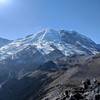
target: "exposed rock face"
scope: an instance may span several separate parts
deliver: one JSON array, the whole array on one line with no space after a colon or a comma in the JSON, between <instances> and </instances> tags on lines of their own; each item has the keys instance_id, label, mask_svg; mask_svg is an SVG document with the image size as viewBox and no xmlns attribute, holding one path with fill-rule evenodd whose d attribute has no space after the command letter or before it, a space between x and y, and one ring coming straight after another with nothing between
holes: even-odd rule
<instances>
[{"instance_id":1,"label":"exposed rock face","mask_svg":"<svg viewBox=\"0 0 100 100\"><path fill-rule=\"evenodd\" d=\"M46 71L51 71L51 72L59 70L58 66L56 65L57 64L52 61L49 61L45 63L38 68L39 70Z\"/></svg>"}]
</instances>

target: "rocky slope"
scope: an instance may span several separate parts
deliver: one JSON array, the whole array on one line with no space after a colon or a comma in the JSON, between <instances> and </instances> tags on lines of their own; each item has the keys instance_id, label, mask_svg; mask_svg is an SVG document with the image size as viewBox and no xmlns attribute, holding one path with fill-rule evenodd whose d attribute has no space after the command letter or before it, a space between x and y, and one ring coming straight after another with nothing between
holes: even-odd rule
<instances>
[{"instance_id":1,"label":"rocky slope","mask_svg":"<svg viewBox=\"0 0 100 100\"><path fill-rule=\"evenodd\" d=\"M87 62L82 65L76 67L74 66L75 67L68 69L70 70L64 71L65 72L61 75L59 75L61 76L57 78L48 85L45 89L46 92L43 93L46 93L43 98L42 100L46 100L44 98L49 98L49 100L56 100L53 98L60 98L64 96L62 93L64 93L65 90L71 88L77 87L77 86L81 85L82 80L90 79L91 80L95 78L99 81L100 81L100 71L99 73L100 69L100 55L95 55L97 56L94 56L88 59ZM92 97L94 95L93 93Z\"/></svg>"},{"instance_id":2,"label":"rocky slope","mask_svg":"<svg viewBox=\"0 0 100 100\"><path fill-rule=\"evenodd\" d=\"M81 65L81 64L70 66L70 68L66 70L64 69L59 69L55 63L51 61L47 62L37 70L35 70L31 72L24 74L18 78L14 78L10 79L4 84L2 86L0 90L0 99L3 100L38 100L46 100L44 99L49 98L49 100L55 100L57 98L62 98L64 96L63 94L66 89L72 88L76 87L80 85L82 80L85 80L86 78L93 79L95 76L99 81L100 79L99 67L100 65L100 56L98 55L91 57L88 59L87 59L86 63L85 63ZM50 66L47 68L48 64Z\"/></svg>"}]
</instances>

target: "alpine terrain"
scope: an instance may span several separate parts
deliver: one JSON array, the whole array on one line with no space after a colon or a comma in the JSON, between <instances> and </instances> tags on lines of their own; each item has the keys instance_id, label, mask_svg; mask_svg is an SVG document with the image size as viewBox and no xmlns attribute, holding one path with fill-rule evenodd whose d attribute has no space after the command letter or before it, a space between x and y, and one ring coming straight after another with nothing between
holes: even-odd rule
<instances>
[{"instance_id":1,"label":"alpine terrain","mask_svg":"<svg viewBox=\"0 0 100 100\"><path fill-rule=\"evenodd\" d=\"M31 34L23 38L15 40L10 43L1 39L0 40L0 100L59 100L55 98L59 98L63 97L62 92L69 87L73 87L74 85L78 85L80 84L80 80L84 80L86 77L92 79L94 76L98 78L98 81L100 78L99 69L100 63L100 53L99 55L100 50L100 46L93 41L89 38L75 31L57 30L49 29L45 29L41 31L33 34ZM3 44L5 43L6 45Z\"/></svg>"}]
</instances>

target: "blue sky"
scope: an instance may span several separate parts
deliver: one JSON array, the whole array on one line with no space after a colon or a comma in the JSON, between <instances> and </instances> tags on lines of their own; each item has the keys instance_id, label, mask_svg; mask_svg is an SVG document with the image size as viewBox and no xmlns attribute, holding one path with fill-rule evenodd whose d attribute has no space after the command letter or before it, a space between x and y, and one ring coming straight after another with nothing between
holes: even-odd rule
<instances>
[{"instance_id":1,"label":"blue sky","mask_svg":"<svg viewBox=\"0 0 100 100\"><path fill-rule=\"evenodd\" d=\"M100 4L100 0L6 0L6 4L4 4L0 3L0 37L4 37L10 39L15 39L26 36L28 34L34 33L44 28L62 29L71 30L75 30L93 39L96 43L100 43Z\"/></svg>"}]
</instances>

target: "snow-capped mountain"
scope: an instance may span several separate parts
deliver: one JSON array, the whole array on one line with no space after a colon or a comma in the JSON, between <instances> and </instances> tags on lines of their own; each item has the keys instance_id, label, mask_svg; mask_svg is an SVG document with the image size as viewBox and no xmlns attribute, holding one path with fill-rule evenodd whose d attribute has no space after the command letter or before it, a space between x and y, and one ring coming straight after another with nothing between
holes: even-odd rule
<instances>
[{"instance_id":1,"label":"snow-capped mountain","mask_svg":"<svg viewBox=\"0 0 100 100\"><path fill-rule=\"evenodd\" d=\"M97 51L95 42L94 42L90 39L76 32L72 31L67 31L63 30L57 31L51 29L47 29L42 31L41 31L34 34L29 35L24 38L16 40L12 42L7 45L0 48L0 70L6 70L6 72L13 72L14 70L14 73L22 71L21 72L21 73L36 68L45 62L51 60L55 60L62 57L74 55L86 55L95 54L99 51Z\"/></svg>"},{"instance_id":2,"label":"snow-capped mountain","mask_svg":"<svg viewBox=\"0 0 100 100\"><path fill-rule=\"evenodd\" d=\"M92 40L84 36L77 33L78 32L70 31L72 32L61 30L62 31L57 31L49 29L48 30L44 30L35 34L33 34L29 35L24 38L17 40L16 40L13 42L7 45L2 47L1 49L0 47L0 60L5 59L11 57L12 57L12 59L16 58L18 54L24 50L28 50L31 46L33 48L32 51L34 54L36 50L43 55L47 55L56 50L60 51L63 55L68 56L75 54L95 54L97 52L96 45Z\"/></svg>"},{"instance_id":3,"label":"snow-capped mountain","mask_svg":"<svg viewBox=\"0 0 100 100\"><path fill-rule=\"evenodd\" d=\"M0 47L4 46L5 45L6 45L12 41L7 39L1 38L0 39Z\"/></svg>"},{"instance_id":4,"label":"snow-capped mountain","mask_svg":"<svg viewBox=\"0 0 100 100\"><path fill-rule=\"evenodd\" d=\"M89 54L95 54L97 50L96 48L97 44L89 38L83 35L78 33L79 32L72 31L68 32L70 31L61 30L60 32L62 36L62 41L66 42L67 43L71 44L77 47L79 47L77 48L88 53Z\"/></svg>"}]
</instances>

